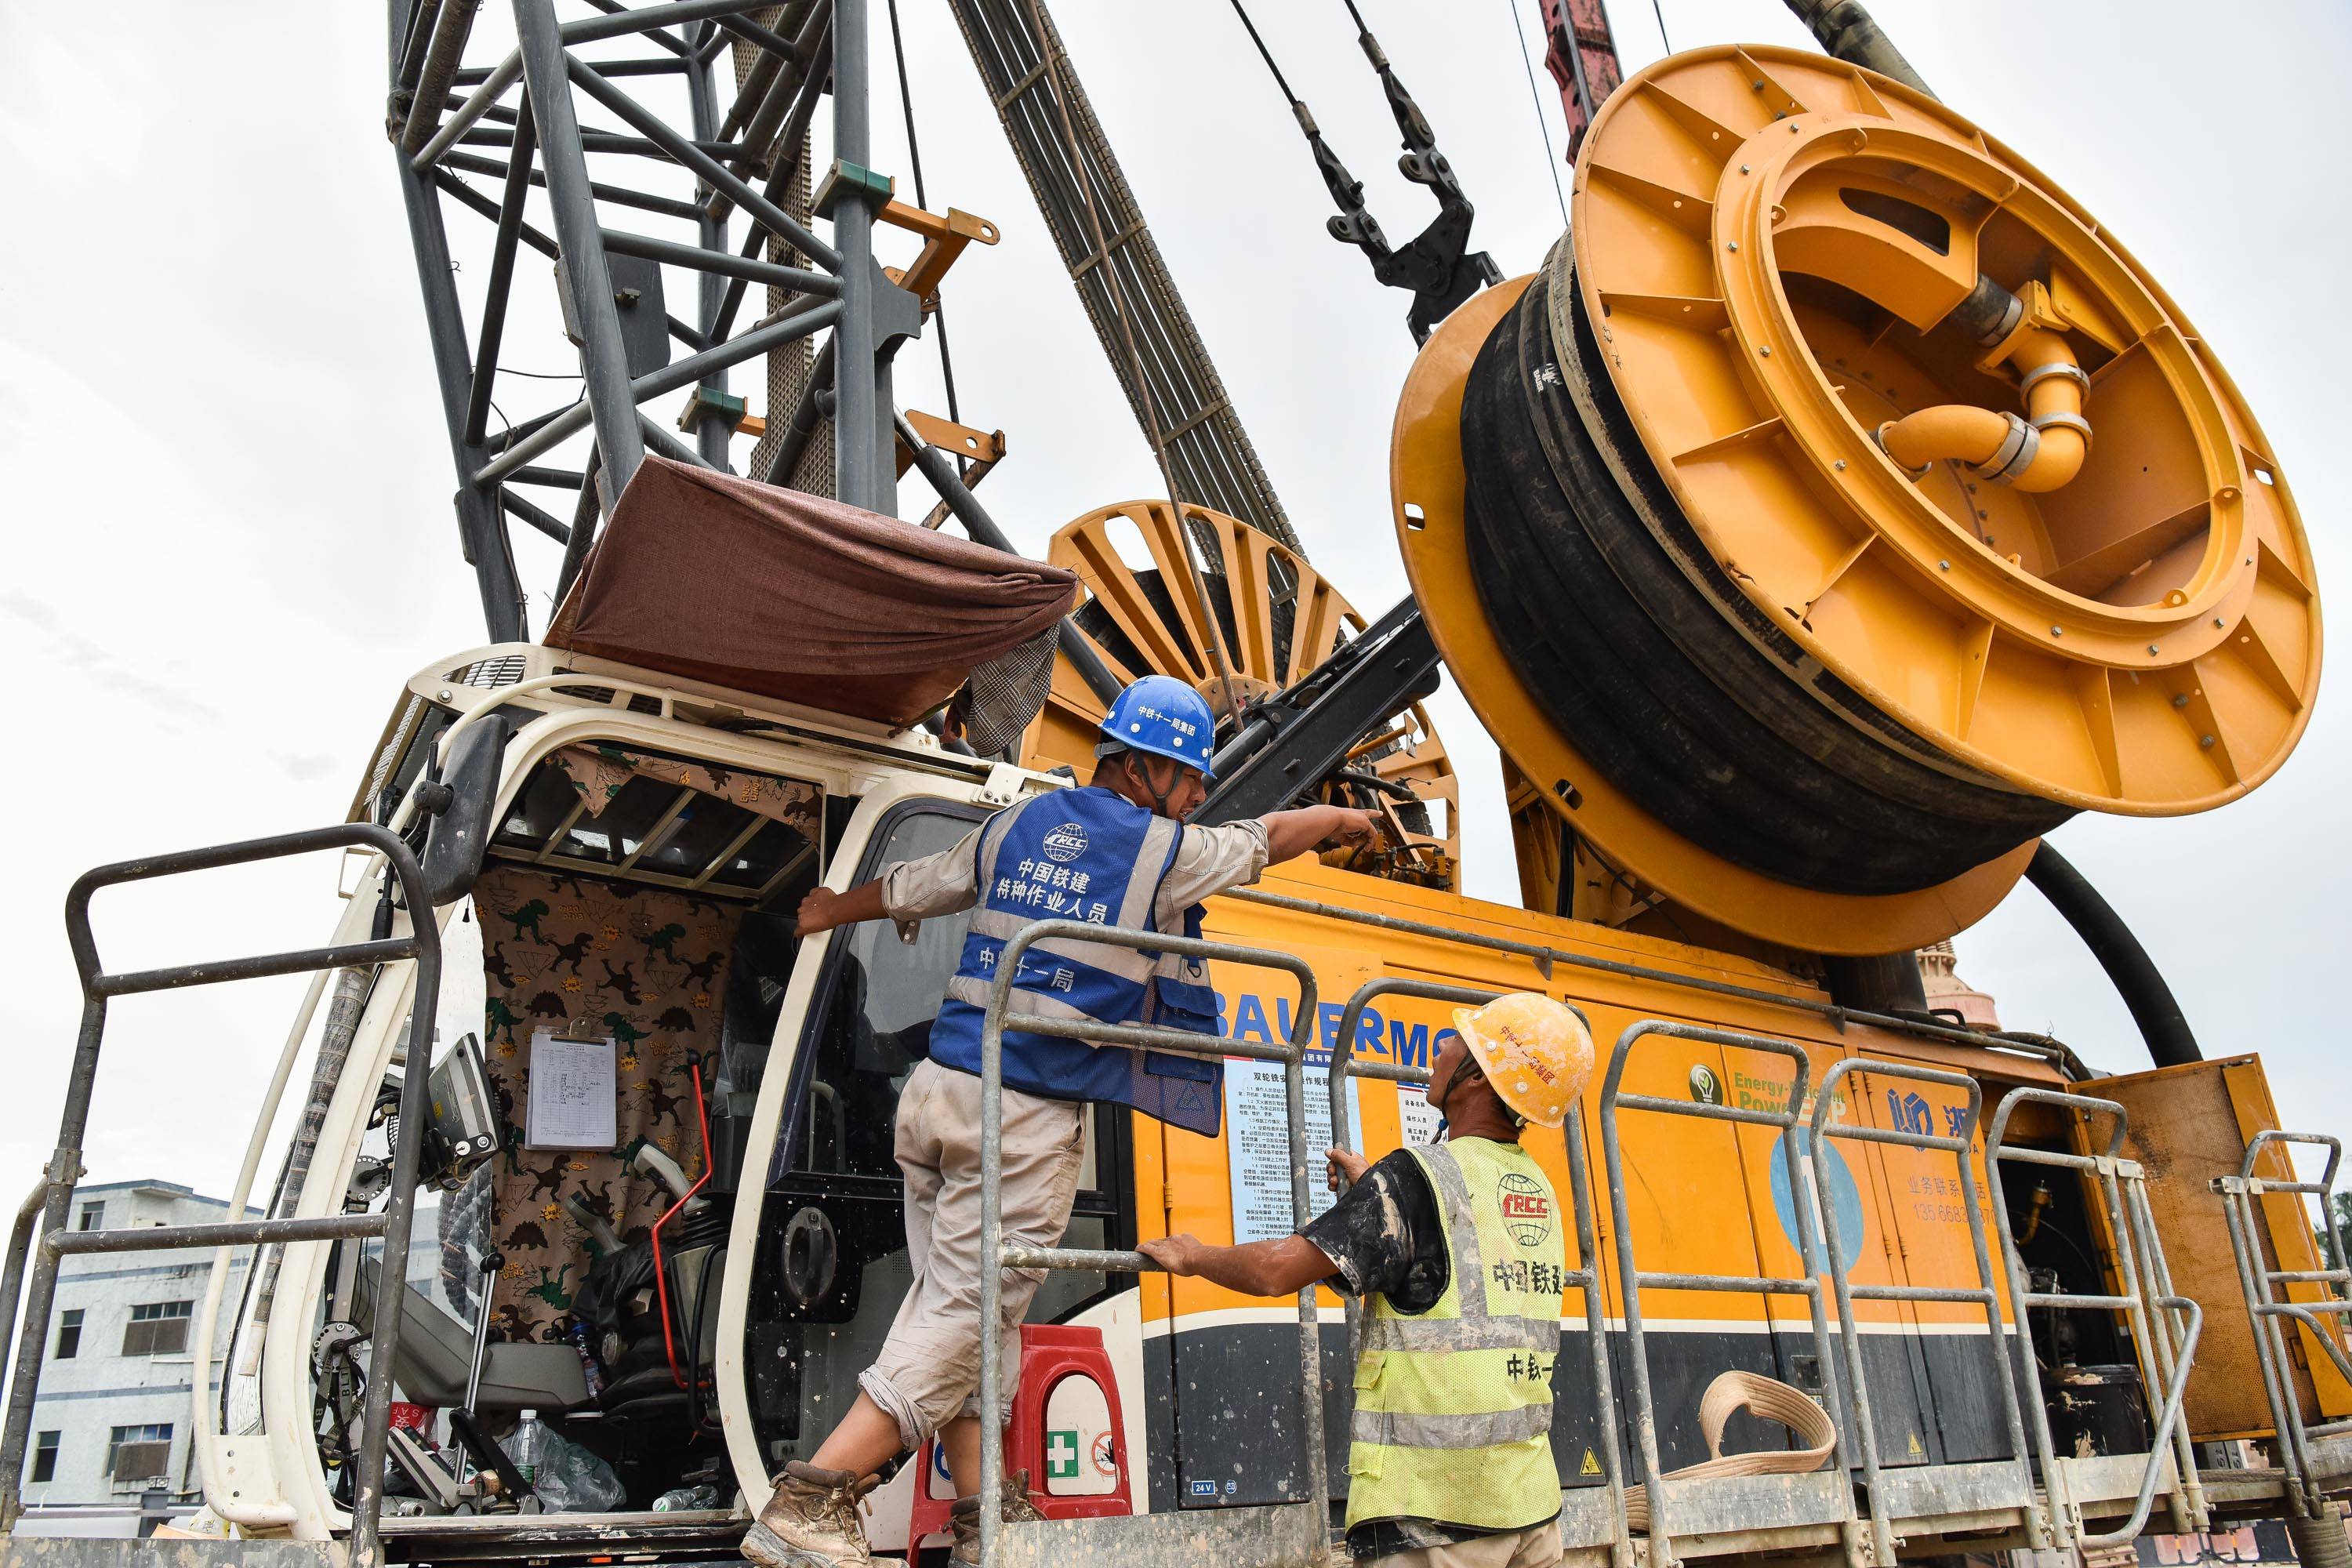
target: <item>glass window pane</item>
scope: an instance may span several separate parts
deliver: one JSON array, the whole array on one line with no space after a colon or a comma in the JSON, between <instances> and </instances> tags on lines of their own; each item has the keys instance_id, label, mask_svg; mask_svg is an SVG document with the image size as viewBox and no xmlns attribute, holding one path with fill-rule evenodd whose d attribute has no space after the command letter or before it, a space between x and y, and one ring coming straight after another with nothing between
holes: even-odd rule
<instances>
[{"instance_id":1,"label":"glass window pane","mask_svg":"<svg viewBox=\"0 0 2352 1568\"><path fill-rule=\"evenodd\" d=\"M902 943L890 921L870 921L845 928L835 938L847 945L816 1040L807 1088L800 1106L793 1164L796 1169L887 1177L899 1174L892 1151L892 1119L898 1091L914 1064L927 1055L932 1022L961 952L969 913L925 920L913 944ZM972 819L940 812L921 812L898 818L869 875L878 876L893 865L950 848L978 826Z\"/></svg>"},{"instance_id":2,"label":"glass window pane","mask_svg":"<svg viewBox=\"0 0 2352 1568\"><path fill-rule=\"evenodd\" d=\"M808 844L799 832L771 820L710 879L713 884L743 890L755 890L769 882Z\"/></svg>"},{"instance_id":3,"label":"glass window pane","mask_svg":"<svg viewBox=\"0 0 2352 1568\"><path fill-rule=\"evenodd\" d=\"M692 880L756 820L752 813L732 803L705 795L691 802L656 848L638 860L638 868Z\"/></svg>"},{"instance_id":4,"label":"glass window pane","mask_svg":"<svg viewBox=\"0 0 2352 1568\"><path fill-rule=\"evenodd\" d=\"M556 851L557 859L589 862L598 866L615 866L635 849L646 833L677 797L678 786L639 776L626 781L600 815L592 817L584 812L572 822Z\"/></svg>"},{"instance_id":5,"label":"glass window pane","mask_svg":"<svg viewBox=\"0 0 2352 1568\"><path fill-rule=\"evenodd\" d=\"M564 773L543 763L533 773L509 808L493 842L535 853L577 805L580 796Z\"/></svg>"}]
</instances>

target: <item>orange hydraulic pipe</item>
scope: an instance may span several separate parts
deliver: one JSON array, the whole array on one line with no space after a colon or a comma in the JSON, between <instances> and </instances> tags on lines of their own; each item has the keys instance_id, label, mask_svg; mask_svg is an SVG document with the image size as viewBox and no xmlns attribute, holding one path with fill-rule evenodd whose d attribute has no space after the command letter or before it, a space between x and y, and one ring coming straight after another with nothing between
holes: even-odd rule
<instances>
[{"instance_id":1,"label":"orange hydraulic pipe","mask_svg":"<svg viewBox=\"0 0 2352 1568\"><path fill-rule=\"evenodd\" d=\"M1967 405L1944 405L1923 409L1879 427L1880 446L1905 468L1922 474L1935 461L1954 459L1972 466L1986 477L2028 493L2048 492L2074 479L2088 455L2091 430L2083 412L2087 382L2063 334L2031 324L2011 334L1999 355L2018 371L2027 412L2024 417Z\"/></svg>"}]
</instances>

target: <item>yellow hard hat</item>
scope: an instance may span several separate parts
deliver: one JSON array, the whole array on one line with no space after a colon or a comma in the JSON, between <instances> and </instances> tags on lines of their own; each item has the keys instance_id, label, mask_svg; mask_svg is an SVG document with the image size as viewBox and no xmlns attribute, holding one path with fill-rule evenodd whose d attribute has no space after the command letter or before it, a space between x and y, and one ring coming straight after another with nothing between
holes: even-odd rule
<instances>
[{"instance_id":1,"label":"yellow hard hat","mask_svg":"<svg viewBox=\"0 0 2352 1568\"><path fill-rule=\"evenodd\" d=\"M1539 994L1522 992L1503 995L1476 1009L1455 1009L1453 1021L1492 1089L1509 1109L1529 1122L1547 1128L1560 1127L1592 1071L1595 1051L1591 1032L1581 1018L1562 1003Z\"/></svg>"}]
</instances>

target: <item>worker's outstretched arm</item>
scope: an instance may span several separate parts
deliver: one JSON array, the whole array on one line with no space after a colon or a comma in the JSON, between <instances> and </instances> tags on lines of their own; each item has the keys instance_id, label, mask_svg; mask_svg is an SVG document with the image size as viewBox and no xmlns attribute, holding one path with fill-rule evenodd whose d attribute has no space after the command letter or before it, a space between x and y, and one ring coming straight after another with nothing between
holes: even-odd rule
<instances>
[{"instance_id":1,"label":"worker's outstretched arm","mask_svg":"<svg viewBox=\"0 0 2352 1568\"><path fill-rule=\"evenodd\" d=\"M839 892L819 885L804 897L797 910L794 934L803 939L845 925L882 918L887 913L884 902L884 881L877 879Z\"/></svg>"},{"instance_id":2,"label":"worker's outstretched arm","mask_svg":"<svg viewBox=\"0 0 2352 1568\"><path fill-rule=\"evenodd\" d=\"M1317 805L1267 814L1260 819L1267 831L1268 864L1279 864L1328 841L1354 849L1371 844L1379 835L1378 824L1370 812L1327 805Z\"/></svg>"},{"instance_id":3,"label":"worker's outstretched arm","mask_svg":"<svg viewBox=\"0 0 2352 1568\"><path fill-rule=\"evenodd\" d=\"M1139 1249L1174 1275L1199 1277L1244 1294L1264 1297L1285 1297L1338 1272L1329 1256L1300 1235L1231 1247L1206 1244L1187 1234L1140 1242Z\"/></svg>"}]
</instances>

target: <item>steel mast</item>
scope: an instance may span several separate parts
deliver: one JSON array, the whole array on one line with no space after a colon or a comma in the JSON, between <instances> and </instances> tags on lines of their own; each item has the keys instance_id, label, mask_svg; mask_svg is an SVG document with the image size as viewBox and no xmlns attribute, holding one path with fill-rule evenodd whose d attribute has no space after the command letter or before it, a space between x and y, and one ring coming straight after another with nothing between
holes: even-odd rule
<instances>
[{"instance_id":1,"label":"steel mast","mask_svg":"<svg viewBox=\"0 0 2352 1568\"><path fill-rule=\"evenodd\" d=\"M559 597L646 450L722 470L745 404L727 390L731 368L824 334L802 410L768 410L793 426L832 421L835 493L869 510L896 513L896 407L890 360L921 328L921 302L876 264L871 230L890 202L890 182L870 171L866 0L685 0L626 9L615 0L592 0L604 15L559 23L551 0L512 0L513 48L470 51L480 0L390 0L389 118L455 468L459 532L493 640L530 635L508 529L517 521L565 545ZM493 398L531 384L500 377L500 354L524 247L553 262L566 331L579 353L581 395L492 430ZM478 293L453 269L446 225L452 204L495 226L491 264ZM808 168L811 121L829 96L833 159L823 171ZM593 433L592 455L580 469L549 466L549 454L581 431ZM687 124L656 108L643 78L680 97L663 78L682 79ZM691 305L665 303L664 268L683 268L696 278ZM647 405L688 394L683 439ZM745 293L754 282L769 288L765 312L743 322ZM961 492L953 464L925 462L926 476ZM724 100L716 68L731 52L739 79ZM957 495L956 515L992 532L966 493ZM581 123L583 109L621 122L621 132ZM547 230L533 224L533 189L541 190ZM552 510L531 498L551 489L570 504ZM645 231L691 224L691 240ZM468 183L468 175L497 180L495 198Z\"/></svg>"}]
</instances>

